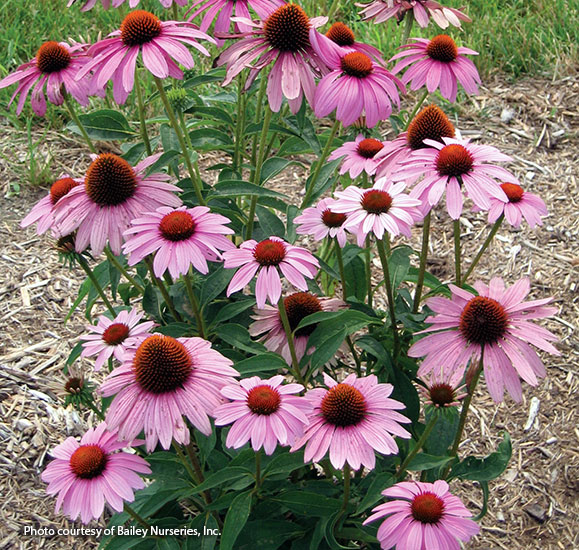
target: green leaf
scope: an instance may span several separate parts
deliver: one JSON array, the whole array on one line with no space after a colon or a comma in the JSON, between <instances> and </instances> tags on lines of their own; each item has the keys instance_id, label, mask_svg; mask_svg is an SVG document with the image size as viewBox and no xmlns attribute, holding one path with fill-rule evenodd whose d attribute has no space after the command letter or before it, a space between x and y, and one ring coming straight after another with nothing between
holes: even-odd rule
<instances>
[{"instance_id":1,"label":"green leaf","mask_svg":"<svg viewBox=\"0 0 579 550\"><path fill-rule=\"evenodd\" d=\"M480 512L477 516L473 517L473 521L480 521L486 514L488 510L489 489L487 481L478 481L481 487L483 492L483 504Z\"/></svg>"},{"instance_id":2,"label":"green leaf","mask_svg":"<svg viewBox=\"0 0 579 550\"><path fill-rule=\"evenodd\" d=\"M235 270L223 268L223 264L219 264L215 270L202 282L200 300L201 305L205 305L209 303L222 293L229 283L235 273Z\"/></svg>"},{"instance_id":3,"label":"green leaf","mask_svg":"<svg viewBox=\"0 0 579 550\"><path fill-rule=\"evenodd\" d=\"M295 242L297 235L296 230L296 226L294 222L295 217L297 217L300 211L296 206L292 205L288 205L286 210L287 226L287 238L288 242L293 243Z\"/></svg>"},{"instance_id":4,"label":"green leaf","mask_svg":"<svg viewBox=\"0 0 579 550\"><path fill-rule=\"evenodd\" d=\"M280 503L291 511L297 514L314 517L321 517L328 516L336 512L341 507L341 502L337 500L326 497L317 493L299 490L294 491L290 491L274 497L271 499Z\"/></svg>"},{"instance_id":5,"label":"green leaf","mask_svg":"<svg viewBox=\"0 0 579 550\"><path fill-rule=\"evenodd\" d=\"M419 453L413 458L407 468L408 470L413 471L420 471L435 468L441 467L445 465L450 461L454 459L454 457L446 456L435 456L424 453Z\"/></svg>"},{"instance_id":6,"label":"green leaf","mask_svg":"<svg viewBox=\"0 0 579 550\"><path fill-rule=\"evenodd\" d=\"M163 152L159 158L147 169L147 174L151 174L161 172L161 169L167 166L181 154L180 151L172 150Z\"/></svg>"},{"instance_id":7,"label":"green leaf","mask_svg":"<svg viewBox=\"0 0 579 550\"><path fill-rule=\"evenodd\" d=\"M331 320L333 325L341 326L348 329L350 333L368 325L381 323L378 319L370 317L362 312L355 310L347 309L338 311L317 312L307 316L300 321L296 330L315 324L324 323L324 328L328 327Z\"/></svg>"},{"instance_id":8,"label":"green leaf","mask_svg":"<svg viewBox=\"0 0 579 550\"><path fill-rule=\"evenodd\" d=\"M283 222L279 217L263 206L257 205L256 208L256 212L260 226L264 233L267 237L276 236L281 238L285 238L285 227Z\"/></svg>"},{"instance_id":9,"label":"green leaf","mask_svg":"<svg viewBox=\"0 0 579 550\"><path fill-rule=\"evenodd\" d=\"M438 456L444 455L454 440L459 422L459 417L458 410L454 407L449 407L443 414L439 414L435 425L425 444L425 449L431 454ZM432 415L438 413L431 407L426 407L425 414L426 423L430 422Z\"/></svg>"},{"instance_id":10,"label":"green leaf","mask_svg":"<svg viewBox=\"0 0 579 550\"><path fill-rule=\"evenodd\" d=\"M287 166L293 163L294 161L279 157L271 157L266 159L262 167L260 177L260 184L262 185L270 179L274 177L284 170Z\"/></svg>"},{"instance_id":11,"label":"green leaf","mask_svg":"<svg viewBox=\"0 0 579 550\"><path fill-rule=\"evenodd\" d=\"M200 118L209 119L213 121L218 120L222 121L229 125L234 125L233 119L229 113L223 109L216 107L211 107L195 105L189 108L188 108L186 112L196 115L201 115Z\"/></svg>"},{"instance_id":12,"label":"green leaf","mask_svg":"<svg viewBox=\"0 0 579 550\"><path fill-rule=\"evenodd\" d=\"M79 119L81 122L90 138L101 141L109 141L131 139L135 137L135 132L131 129L128 121L120 111L104 109L85 114L80 114ZM83 134L74 122L69 122L67 128L76 134L81 135Z\"/></svg>"},{"instance_id":13,"label":"green leaf","mask_svg":"<svg viewBox=\"0 0 579 550\"><path fill-rule=\"evenodd\" d=\"M216 330L217 335L225 342L237 349L245 351L252 354L263 353L267 350L261 343L255 342L251 339L247 328L237 324L231 323L217 327Z\"/></svg>"},{"instance_id":14,"label":"green leaf","mask_svg":"<svg viewBox=\"0 0 579 550\"><path fill-rule=\"evenodd\" d=\"M388 264L392 288L395 289L399 287L406 277L410 267L410 256L414 253L413 249L407 246L398 246L392 250L391 256L388 260Z\"/></svg>"},{"instance_id":15,"label":"green leaf","mask_svg":"<svg viewBox=\"0 0 579 550\"><path fill-rule=\"evenodd\" d=\"M399 369L394 369L393 371L395 380L392 382L394 389L391 398L401 401L406 405L406 409L402 413L414 422L418 421L420 409L420 402L417 390L406 374Z\"/></svg>"},{"instance_id":16,"label":"green leaf","mask_svg":"<svg viewBox=\"0 0 579 550\"><path fill-rule=\"evenodd\" d=\"M253 196L279 198L277 199L288 200L285 195L270 190L251 183L240 180L226 180L215 184L211 189L210 196L208 199L216 196L223 197Z\"/></svg>"},{"instance_id":17,"label":"green leaf","mask_svg":"<svg viewBox=\"0 0 579 550\"><path fill-rule=\"evenodd\" d=\"M189 495L197 494L203 491L217 487L233 480L236 480L251 474L246 468L231 466L233 467L228 467L211 475L189 492Z\"/></svg>"},{"instance_id":18,"label":"green leaf","mask_svg":"<svg viewBox=\"0 0 579 550\"><path fill-rule=\"evenodd\" d=\"M304 528L289 521L260 519L255 521L248 522L237 540L236 546L236 550L275 550L281 546L286 540L298 537L306 533Z\"/></svg>"},{"instance_id":19,"label":"green leaf","mask_svg":"<svg viewBox=\"0 0 579 550\"><path fill-rule=\"evenodd\" d=\"M69 355L66 361L66 365L69 366L73 364L78 358L81 354L83 349L83 342L81 341L74 346Z\"/></svg>"},{"instance_id":20,"label":"green leaf","mask_svg":"<svg viewBox=\"0 0 579 550\"><path fill-rule=\"evenodd\" d=\"M354 296L363 302L368 294L367 287L366 266L363 260L355 255L349 262L344 264L344 275L346 280L345 284L350 297Z\"/></svg>"},{"instance_id":21,"label":"green leaf","mask_svg":"<svg viewBox=\"0 0 579 550\"><path fill-rule=\"evenodd\" d=\"M264 477L284 473L288 474L295 470L304 466L304 451L300 451L295 453L285 452L272 460L264 470Z\"/></svg>"},{"instance_id":22,"label":"green leaf","mask_svg":"<svg viewBox=\"0 0 579 550\"><path fill-rule=\"evenodd\" d=\"M391 474L386 472L382 472L375 475L370 485L364 494L364 497L358 506L356 513L360 514L378 502L382 497L382 491L392 486L395 482L395 477Z\"/></svg>"},{"instance_id":23,"label":"green leaf","mask_svg":"<svg viewBox=\"0 0 579 550\"><path fill-rule=\"evenodd\" d=\"M224 524L221 539L220 550L232 550L239 534L242 530L246 523L250 513L252 497L252 490L238 495L233 501L227 513Z\"/></svg>"},{"instance_id":24,"label":"green leaf","mask_svg":"<svg viewBox=\"0 0 579 550\"><path fill-rule=\"evenodd\" d=\"M220 131L213 128L202 128L191 131L189 134L192 146L197 149L206 151L210 150L227 148L233 145L233 142L229 134Z\"/></svg>"},{"instance_id":25,"label":"green leaf","mask_svg":"<svg viewBox=\"0 0 579 550\"><path fill-rule=\"evenodd\" d=\"M144 290L142 303L142 307L145 312L148 313L156 319L159 319L161 314L160 305L161 304L160 295L157 289L151 284L147 283Z\"/></svg>"},{"instance_id":26,"label":"green leaf","mask_svg":"<svg viewBox=\"0 0 579 550\"><path fill-rule=\"evenodd\" d=\"M234 302L227 304L220 309L217 314L213 319L212 324L216 324L227 321L235 317L255 305L255 301L252 299L247 300L242 300Z\"/></svg>"},{"instance_id":27,"label":"green leaf","mask_svg":"<svg viewBox=\"0 0 579 550\"><path fill-rule=\"evenodd\" d=\"M510 437L508 433L504 431L504 439L499 445L497 450L483 459L470 456L466 458L452 468L450 478L458 478L483 482L490 481L500 476L505 470L508 464L512 454L512 446Z\"/></svg>"},{"instance_id":28,"label":"green leaf","mask_svg":"<svg viewBox=\"0 0 579 550\"><path fill-rule=\"evenodd\" d=\"M288 366L284 359L279 355L271 352L266 352L235 363L234 367L243 376L273 371L277 372L281 369L288 368Z\"/></svg>"},{"instance_id":29,"label":"green leaf","mask_svg":"<svg viewBox=\"0 0 579 550\"><path fill-rule=\"evenodd\" d=\"M434 289L443 286L443 283L437 278L433 275L426 271L425 270L424 277L424 285L432 289ZM418 282L419 269L415 267L411 266L405 278L405 281L416 283Z\"/></svg>"},{"instance_id":30,"label":"green leaf","mask_svg":"<svg viewBox=\"0 0 579 550\"><path fill-rule=\"evenodd\" d=\"M321 195L325 192L332 182L332 177L336 169L342 161L342 159L337 159L325 163L320 170L316 181L312 182L314 173L309 176L306 182L306 192L312 184L315 186L311 193L310 198L306 204L302 204L304 208L309 206Z\"/></svg>"}]
</instances>

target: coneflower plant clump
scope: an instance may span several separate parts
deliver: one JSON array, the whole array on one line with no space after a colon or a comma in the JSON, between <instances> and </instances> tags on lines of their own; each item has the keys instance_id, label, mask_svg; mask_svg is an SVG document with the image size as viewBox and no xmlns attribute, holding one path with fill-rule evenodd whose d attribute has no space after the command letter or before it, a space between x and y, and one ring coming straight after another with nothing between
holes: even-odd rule
<instances>
[{"instance_id":1,"label":"coneflower plant clump","mask_svg":"<svg viewBox=\"0 0 579 550\"><path fill-rule=\"evenodd\" d=\"M471 456L462 446L471 403L487 390L494 401L522 402L524 392L548 376L549 354L557 355L556 339L543 322L558 312L551 297L541 296L526 277L513 281L495 265L477 279L473 273L505 219L513 227L541 225L548 206L522 182L508 155L488 143L461 137L459 110L450 105L478 91L481 80L466 32L459 42L439 30L472 23L466 12L429 0L376 0L362 6L362 18L384 26L404 22L402 39L387 52L361 41L347 25L309 7L277 0L163 0L149 13L135 0L68 1L69 8L83 10L90 26L91 9L119 9L119 27L102 31L94 44L69 43L53 35L31 59L0 80L0 88L12 86L18 115L29 101L38 117L64 104L72 118L67 128L87 143L81 158L62 155L63 171L20 223L32 227L58 250L65 267L87 274L68 317L84 303L85 324L60 379L53 381L66 406L78 408L87 424L84 436L68 438L48 452L40 478L55 501L55 512L86 524L101 521L111 527L99 542L102 548L338 549L457 550L482 531L493 481L506 469L512 452L509 434L487 458ZM448 233L454 270L446 279L427 272L430 232ZM487 236L473 259L463 258L460 220L472 216L489 221ZM297 163L305 169L287 194L272 179ZM142 529L134 542L117 534L120 525ZM413 21L424 28L429 38L412 38ZM483 493L464 502L456 495L466 490ZM412 235L423 235L419 251L409 246ZM470 431L471 442L483 435Z\"/></svg>"}]
</instances>

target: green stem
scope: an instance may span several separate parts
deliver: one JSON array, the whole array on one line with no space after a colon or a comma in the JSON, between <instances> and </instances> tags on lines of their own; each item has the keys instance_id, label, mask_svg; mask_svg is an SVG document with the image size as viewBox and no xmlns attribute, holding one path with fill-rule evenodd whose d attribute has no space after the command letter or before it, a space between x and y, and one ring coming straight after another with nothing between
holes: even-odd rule
<instances>
[{"instance_id":1,"label":"green stem","mask_svg":"<svg viewBox=\"0 0 579 550\"><path fill-rule=\"evenodd\" d=\"M90 402L86 404L98 417L100 420L104 420L105 418L104 414L97 408L93 402Z\"/></svg>"},{"instance_id":2,"label":"green stem","mask_svg":"<svg viewBox=\"0 0 579 550\"><path fill-rule=\"evenodd\" d=\"M243 88L244 82L241 74L238 79L238 97L237 114L235 136L235 145L233 159L233 169L241 175L243 170L241 168L242 164L240 154L242 143L244 139L245 121L245 102L246 96L243 92Z\"/></svg>"},{"instance_id":3,"label":"green stem","mask_svg":"<svg viewBox=\"0 0 579 550\"><path fill-rule=\"evenodd\" d=\"M255 466L256 468L255 481L256 479L254 492L257 493L259 490L261 486L262 481L261 474L261 449L255 452Z\"/></svg>"},{"instance_id":4,"label":"green stem","mask_svg":"<svg viewBox=\"0 0 579 550\"><path fill-rule=\"evenodd\" d=\"M137 98L138 108L140 127L140 133L145 146L146 151L148 156L152 156L152 149L148 135L146 124L145 109L139 75L139 71L135 76L135 89Z\"/></svg>"},{"instance_id":5,"label":"green stem","mask_svg":"<svg viewBox=\"0 0 579 550\"><path fill-rule=\"evenodd\" d=\"M343 468L344 492L342 508L342 512L346 512L349 504L350 488L351 477L350 474L350 465L346 462Z\"/></svg>"},{"instance_id":6,"label":"green stem","mask_svg":"<svg viewBox=\"0 0 579 550\"><path fill-rule=\"evenodd\" d=\"M419 109L422 105L428 96L429 94L428 90L425 90L423 94L419 100L416 104L413 110L407 120L404 130L405 131L407 130L410 124L414 118Z\"/></svg>"},{"instance_id":7,"label":"green stem","mask_svg":"<svg viewBox=\"0 0 579 550\"><path fill-rule=\"evenodd\" d=\"M105 294L103 289L90 267L82 254L77 254L76 256L79 263L91 281L97 292L101 298L103 302L113 317L116 317L116 313L112 305Z\"/></svg>"},{"instance_id":8,"label":"green stem","mask_svg":"<svg viewBox=\"0 0 579 550\"><path fill-rule=\"evenodd\" d=\"M122 265L117 258L111 251L109 245L105 249L105 254L107 258L121 273L140 293L143 293L144 291L143 287L132 277Z\"/></svg>"},{"instance_id":9,"label":"green stem","mask_svg":"<svg viewBox=\"0 0 579 550\"><path fill-rule=\"evenodd\" d=\"M464 284L480 260L482 256L492 241L497 232L501 225L504 218L504 214L501 214L493 226L487 238L481 247L479 251L473 260L469 268L466 273L462 279L462 284Z\"/></svg>"},{"instance_id":10,"label":"green stem","mask_svg":"<svg viewBox=\"0 0 579 550\"><path fill-rule=\"evenodd\" d=\"M396 322L396 316L393 290L391 282L387 256L384 241L380 239L376 239L377 246L384 274L384 279L387 292L389 309L394 341L394 348L393 352L395 359L398 355L400 350L400 345Z\"/></svg>"},{"instance_id":11,"label":"green stem","mask_svg":"<svg viewBox=\"0 0 579 550\"><path fill-rule=\"evenodd\" d=\"M350 336L346 336L346 341L349 348L353 357L356 367L357 376L360 377L362 376L361 363L358 355L355 349L354 344Z\"/></svg>"},{"instance_id":12,"label":"green stem","mask_svg":"<svg viewBox=\"0 0 579 550\"><path fill-rule=\"evenodd\" d=\"M367 296L368 306L372 309L372 299L373 291L372 293L371 274L372 265L371 262L371 247L370 238L371 237L367 236L365 245L366 267L366 276L367 292Z\"/></svg>"},{"instance_id":13,"label":"green stem","mask_svg":"<svg viewBox=\"0 0 579 550\"><path fill-rule=\"evenodd\" d=\"M481 355L479 364L474 374L471 382L468 388L468 393L464 400L458 427L457 431L451 451L450 456L457 456L459 447L466 422L466 419L475 390L483 370L484 362L484 346L481 350ZM441 479L446 479L451 468L451 464L444 469Z\"/></svg>"},{"instance_id":14,"label":"green stem","mask_svg":"<svg viewBox=\"0 0 579 550\"><path fill-rule=\"evenodd\" d=\"M267 106L264 118L261 135L259 146L259 155L256 166L252 183L260 185L261 172L264 161L266 142L272 115L271 109ZM257 195L253 195L251 200L245 239L248 240L252 237L255 213L258 198Z\"/></svg>"},{"instance_id":15,"label":"green stem","mask_svg":"<svg viewBox=\"0 0 579 550\"><path fill-rule=\"evenodd\" d=\"M267 82L268 78L264 75L260 82L260 86L257 99L255 115L254 120L254 124L256 124L260 121L261 117L261 113L263 106ZM257 133L253 135L252 143L251 156L251 160L250 181L253 182L254 178L255 169L257 165L257 155L258 137Z\"/></svg>"},{"instance_id":16,"label":"green stem","mask_svg":"<svg viewBox=\"0 0 579 550\"><path fill-rule=\"evenodd\" d=\"M158 77L154 77L155 82L160 96L172 126L175 132L181 148L186 166L199 203L201 205L206 205L201 189L201 181L197 179L195 170L193 168L186 142L174 112L171 106L164 89L162 80Z\"/></svg>"},{"instance_id":17,"label":"green stem","mask_svg":"<svg viewBox=\"0 0 579 550\"><path fill-rule=\"evenodd\" d=\"M420 257L420 260L417 284L413 305L413 313L417 313L418 311L422 295L428 252L428 251L431 217L431 210L425 217L423 223L422 245Z\"/></svg>"},{"instance_id":18,"label":"green stem","mask_svg":"<svg viewBox=\"0 0 579 550\"><path fill-rule=\"evenodd\" d=\"M454 243L455 265L455 284L460 287L461 284L461 254L460 231L460 224L459 220L454 220L453 226L454 230Z\"/></svg>"},{"instance_id":19,"label":"green stem","mask_svg":"<svg viewBox=\"0 0 579 550\"><path fill-rule=\"evenodd\" d=\"M151 525L134 510L130 505L125 502L123 506L125 512L133 519L139 524L146 529L150 529ZM153 536L153 538L160 538L157 536Z\"/></svg>"},{"instance_id":20,"label":"green stem","mask_svg":"<svg viewBox=\"0 0 579 550\"><path fill-rule=\"evenodd\" d=\"M331 129L330 135L315 169L300 208L302 209L309 205L309 203L322 167L330 153L334 139L338 131L340 125L340 121L336 119Z\"/></svg>"},{"instance_id":21,"label":"green stem","mask_svg":"<svg viewBox=\"0 0 579 550\"><path fill-rule=\"evenodd\" d=\"M329 9L329 10L326 15L328 19L328 21L332 22L332 17L335 12L336 11L339 4L340 0L334 0Z\"/></svg>"},{"instance_id":22,"label":"green stem","mask_svg":"<svg viewBox=\"0 0 579 550\"><path fill-rule=\"evenodd\" d=\"M411 30L414 22L414 18L413 11L409 10L408 10L405 15L405 24L402 41L402 45L406 44L410 35Z\"/></svg>"},{"instance_id":23,"label":"green stem","mask_svg":"<svg viewBox=\"0 0 579 550\"><path fill-rule=\"evenodd\" d=\"M195 484L199 484L200 482L194 471L190 462L181 448L179 444L178 444L173 441L173 447L181 462L184 467Z\"/></svg>"},{"instance_id":24,"label":"green stem","mask_svg":"<svg viewBox=\"0 0 579 550\"><path fill-rule=\"evenodd\" d=\"M437 415L433 415L432 417L426 426L421 436L415 446L402 463L396 475L396 479L399 480L403 478L405 473L406 469L412 460L418 453L423 446L434 427L438 419Z\"/></svg>"},{"instance_id":25,"label":"green stem","mask_svg":"<svg viewBox=\"0 0 579 550\"><path fill-rule=\"evenodd\" d=\"M196 320L197 324L198 334L201 338L205 339L206 335L205 323L202 315L199 303L194 293L191 281L190 274L188 273L184 275L184 279L189 300L193 310Z\"/></svg>"},{"instance_id":26,"label":"green stem","mask_svg":"<svg viewBox=\"0 0 579 550\"><path fill-rule=\"evenodd\" d=\"M292 366L295 378L305 387L306 383L302 375L299 367L299 363L295 349L294 338L286 311L283 297L280 297L278 304L278 308L280 316L286 335L292 361Z\"/></svg>"},{"instance_id":27,"label":"green stem","mask_svg":"<svg viewBox=\"0 0 579 550\"><path fill-rule=\"evenodd\" d=\"M179 16L177 4L173 3L172 8L173 13L173 17L175 21L179 21Z\"/></svg>"},{"instance_id":28,"label":"green stem","mask_svg":"<svg viewBox=\"0 0 579 550\"><path fill-rule=\"evenodd\" d=\"M339 268L339 272L341 280L343 298L346 302L348 297L347 294L346 279L345 275L342 251L337 239L335 239L335 249L337 261Z\"/></svg>"},{"instance_id":29,"label":"green stem","mask_svg":"<svg viewBox=\"0 0 579 550\"><path fill-rule=\"evenodd\" d=\"M73 102L70 100L70 96L66 92L63 94L64 102L71 117L80 131L87 144L89 148L92 153L97 154L97 151L83 124L82 123L76 113Z\"/></svg>"},{"instance_id":30,"label":"green stem","mask_svg":"<svg viewBox=\"0 0 579 550\"><path fill-rule=\"evenodd\" d=\"M163 282L155 275L152 261L150 257L146 257L145 262L149 270L151 278L156 285L159 289L168 308L171 313L176 321L182 322L182 316L177 312L172 299L169 294Z\"/></svg>"}]
</instances>

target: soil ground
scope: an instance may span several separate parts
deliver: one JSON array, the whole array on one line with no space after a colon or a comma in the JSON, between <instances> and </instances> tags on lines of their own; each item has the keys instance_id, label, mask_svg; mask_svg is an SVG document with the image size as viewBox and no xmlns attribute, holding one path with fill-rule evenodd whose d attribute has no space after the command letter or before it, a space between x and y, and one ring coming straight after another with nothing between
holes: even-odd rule
<instances>
[{"instance_id":1,"label":"soil ground","mask_svg":"<svg viewBox=\"0 0 579 550\"><path fill-rule=\"evenodd\" d=\"M489 512L482 522L482 532L469 547L476 550L523 549L567 549L579 547L578 473L579 469L577 399L579 384L579 299L579 200L577 152L579 145L579 78L572 76L561 80L523 79L512 85L498 76L483 88L480 95L458 108L458 126L465 137L496 146L515 159L510 166L521 179L526 190L542 195L550 210L543 226L531 231L524 222L520 231L504 225L475 274L486 282L496 274L511 282L523 276L531 277L533 297L555 296L559 313L544 325L560 337L560 357L545 357L549 375L537 388L525 387L523 403L517 404L508 398L498 406L493 404L483 383L473 401L473 412L460 453L487 453L496 448L504 429L512 435L514 455L507 471L491 485ZM94 419L61 408L57 390L64 362L86 324L81 314L75 314L66 325L62 323L84 277L80 270L70 271L60 265L48 237L37 237L33 229L21 230L18 223L47 189L23 185L20 194L0 202L0 328L2 335L0 345L0 492L4 496L0 512L0 549L96 548L95 540L61 537L23 537L23 527L71 527L63 516L53 514L54 499L47 496L40 474L48 461L47 452L69 435L79 436ZM0 135L0 185L5 194L21 179L23 168L28 162L25 136L5 124ZM84 147L60 135L48 132L38 149L37 161L52 156L53 176L65 169L79 176L89 157ZM438 208L433 223L434 231L429 267L440 279L451 280L453 272L452 236L448 217ZM483 214L466 213L463 219L464 258L467 266L490 229ZM297 190L303 186L303 172L296 167L271 185L297 199ZM459 490L467 506L475 512L481 506L482 493L465 485ZM419 248L421 228L417 228L411 245Z\"/></svg>"}]
</instances>

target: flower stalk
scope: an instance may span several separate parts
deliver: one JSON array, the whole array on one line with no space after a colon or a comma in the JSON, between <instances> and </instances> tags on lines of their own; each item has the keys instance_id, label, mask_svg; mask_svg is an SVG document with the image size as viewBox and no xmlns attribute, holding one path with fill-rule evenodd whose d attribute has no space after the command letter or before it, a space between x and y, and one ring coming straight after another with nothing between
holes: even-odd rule
<instances>
[{"instance_id":1,"label":"flower stalk","mask_svg":"<svg viewBox=\"0 0 579 550\"><path fill-rule=\"evenodd\" d=\"M497 232L501 225L504 219L504 214L501 214L491 229L485 241L479 250L477 254L473 260L469 268L462 279L461 283L464 284L474 269L477 265L484 253L492 241Z\"/></svg>"}]
</instances>

